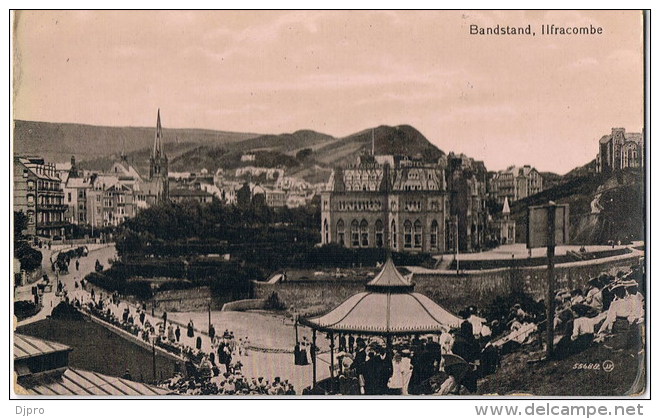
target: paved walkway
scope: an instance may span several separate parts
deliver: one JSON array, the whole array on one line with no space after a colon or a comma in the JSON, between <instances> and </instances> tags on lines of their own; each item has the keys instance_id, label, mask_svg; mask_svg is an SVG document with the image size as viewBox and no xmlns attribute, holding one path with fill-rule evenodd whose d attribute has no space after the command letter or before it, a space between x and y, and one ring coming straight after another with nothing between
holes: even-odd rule
<instances>
[{"instance_id":1,"label":"paved walkway","mask_svg":"<svg viewBox=\"0 0 660 419\"><path fill-rule=\"evenodd\" d=\"M529 249L527 249L525 243L515 243L517 244L502 245L490 250L484 252L470 253L459 253L458 257L459 261L464 260L488 260L511 259L512 255L517 259L525 258L529 258ZM606 250L619 249L643 245L643 242L635 242L630 245L615 245L614 247L606 245L564 245L556 246L555 256L565 255L569 251L578 252L582 246L589 252L606 251ZM536 248L532 250L532 257L542 257L546 256L546 248ZM454 258L453 253L435 256L436 259L453 260Z\"/></svg>"},{"instance_id":2,"label":"paved walkway","mask_svg":"<svg viewBox=\"0 0 660 419\"><path fill-rule=\"evenodd\" d=\"M70 273L59 276L59 280L70 293L75 289L75 282L78 282L88 274L94 272L96 259L106 267L110 267L107 260L116 257L116 251L113 244L108 244L104 247L90 251L88 256L77 259L72 260L70 266ZM42 301L43 307L35 316L28 318L16 323L16 327L46 319L51 313L54 307L62 301L62 296L56 296L57 280L57 276L51 269L50 258L51 254L60 250L39 249L43 254L42 267L49 277L52 285L52 292L44 293ZM16 288L14 297L15 301L28 300L32 300L32 287L39 283L43 283L43 279L34 283ZM75 268L75 262L77 260L81 263L78 272Z\"/></svg>"},{"instance_id":3,"label":"paved walkway","mask_svg":"<svg viewBox=\"0 0 660 419\"><path fill-rule=\"evenodd\" d=\"M268 352L249 350L248 356L236 354L234 359L239 359L243 365L243 374L248 377L263 377L271 381L276 377L289 380L299 394L303 388L312 384L312 364L305 366L294 366L293 353L285 353L281 351L285 345L274 345L275 352ZM97 258L107 269L109 267L108 260L117 256L114 246L110 245L103 248L91 251L87 257L79 258L80 266L78 271L75 270L75 258L70 265L71 269L70 273L58 277L68 292L70 300L77 298L84 303L91 301L91 294L81 288L76 289L74 284L94 270ZM214 311L211 316L217 333L221 334L227 329L240 333L235 336L237 339L246 335L259 346L262 339L253 338L254 334L275 333L284 333L290 336L293 327L288 324L271 331L268 327L273 325L273 315L250 313L255 318L253 324L259 324L264 327L235 328L233 324L238 323L236 316L244 313L229 313L230 320L222 318L228 314ZM179 313L170 313L169 323L173 320L181 327L181 344L194 348L197 336L202 337L202 351L208 353L211 349L211 341L207 333L208 320L201 322L201 318L207 319L207 312L190 316ZM43 307L37 315L18 322L16 327L46 319L51 313L53 308L62 301L62 297L55 295L57 280L50 267L50 255L58 250L41 249L43 256L43 267L51 279L54 291L43 295ZM119 305L108 304L115 317L120 318L127 307L137 323L140 323L137 313L138 305L121 299ZM329 355L325 352L318 357L317 378L321 380L329 376ZM16 300L32 300L31 290L35 283L16 289ZM156 312L153 317L149 308L145 315L145 319L155 326L162 322L162 313ZM195 335L188 338L186 326L188 317L193 317L195 322ZM327 345L323 335L318 335L318 343L323 351ZM301 327L300 336L311 335L308 331ZM100 291L96 288L96 298L100 298ZM294 341L292 337L289 344L292 348ZM108 292L103 292L105 299L109 296ZM288 337L284 341L289 342Z\"/></svg>"},{"instance_id":4,"label":"paved walkway","mask_svg":"<svg viewBox=\"0 0 660 419\"><path fill-rule=\"evenodd\" d=\"M459 260L486 260L505 259L513 254L518 258L527 258L528 254L525 252L523 257L521 252L525 245L523 244L501 246L494 250L488 252L467 254L459 254ZM591 259L580 261L567 262L555 265L558 266L582 266L604 262L622 260L634 257L640 257L644 256L644 251L637 250L635 247L643 246L644 242L638 241L628 245L615 246L614 249L623 249L627 248L632 252L603 258ZM418 266L405 266L410 272L419 274L432 273L453 274L456 270L449 270L445 267L449 264L447 262L444 268L434 269L430 269ZM579 252L580 246L558 246L557 256L566 254L567 251L572 251ZM589 252L603 251L613 249L612 246L597 246L585 246ZM534 249L533 257L542 257L546 255L546 248ZM445 255L443 261L448 262L452 262L453 255ZM532 269L546 269L545 265L525 267ZM492 268L491 270L509 269L507 268ZM462 273L468 273L472 271L468 271L461 270ZM487 269L476 271L481 273Z\"/></svg>"},{"instance_id":5,"label":"paved walkway","mask_svg":"<svg viewBox=\"0 0 660 419\"><path fill-rule=\"evenodd\" d=\"M296 392L300 394L302 389L312 384L313 370L310 358L310 364L305 366L294 366L294 358L292 353L285 353L280 350L283 348L273 348L276 352L266 352L249 347L247 355L238 353L238 349L234 354L233 361L239 360L243 365L243 375L252 378L263 377L271 382L276 377L287 380L294 385ZM208 354L211 350L211 340L207 333L208 321L194 323L195 329L193 338L187 335L187 328L181 320L190 316L176 316L182 313L168 313L168 324L179 325L181 333L180 344L195 349L197 337L201 337L202 351ZM130 302L120 300L118 305L110 304L106 305L116 317L121 319L125 309L129 309L130 314L134 317L134 321L139 325L138 306ZM317 368L317 377L319 381L329 376L329 353L320 353ZM86 291L79 289L69 294L70 299L77 298L85 303L90 301L91 295ZM162 314L151 315L151 310L147 309L145 316L145 323L147 319L151 325L159 325L163 323ZM225 329L238 332L233 326L232 322L223 322L219 324L214 322L216 333L221 335ZM327 344L324 335L317 334L317 343L323 351ZM236 315L249 314L260 316L265 320L271 316L267 314L245 313L231 313ZM250 339L259 339L253 337L252 330L247 329L247 334ZM208 313L196 313L195 318L206 317ZM235 339L244 338L246 333L241 334L235 334ZM301 335L312 335L301 327ZM280 329L271 331L271 333L278 333ZM224 312L212 312L212 314L221 314ZM100 292L96 291L96 299ZM104 298L109 297L104 292ZM256 330L263 332L262 328ZM290 345L293 346L293 338Z\"/></svg>"}]
</instances>

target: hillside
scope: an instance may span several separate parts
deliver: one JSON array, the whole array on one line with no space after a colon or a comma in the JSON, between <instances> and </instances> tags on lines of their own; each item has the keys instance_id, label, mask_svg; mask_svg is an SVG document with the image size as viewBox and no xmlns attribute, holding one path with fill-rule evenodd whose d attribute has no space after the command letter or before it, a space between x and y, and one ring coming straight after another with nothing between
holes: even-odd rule
<instances>
[{"instance_id":1,"label":"hillside","mask_svg":"<svg viewBox=\"0 0 660 419\"><path fill-rule=\"evenodd\" d=\"M569 203L570 225L569 235L572 244L606 244L610 240L626 242L644 239L644 171L630 169L611 176L604 174L589 173L584 168L579 168L562 177L557 185L532 196L512 203L511 208L511 217L516 220L516 241L526 242L527 207L531 205L541 205L551 201L561 204Z\"/></svg>"},{"instance_id":2,"label":"hillside","mask_svg":"<svg viewBox=\"0 0 660 419\"><path fill-rule=\"evenodd\" d=\"M478 387L479 394L497 394L501 395L520 394L552 396L621 396L625 394L638 394L644 391L645 371L644 358L631 349L616 351L607 348L602 344L597 344L582 352L561 360L533 363L544 354L540 352L530 353L518 352L503 356L501 367L496 373L480 381ZM609 373L601 367L607 359L613 363L614 369ZM576 368L582 365L598 365L597 369Z\"/></svg>"},{"instance_id":3,"label":"hillside","mask_svg":"<svg viewBox=\"0 0 660 419\"><path fill-rule=\"evenodd\" d=\"M37 154L52 162L68 162L71 156L75 155L78 161L93 160L120 153L123 147L127 154L144 149L148 149L153 145L155 127L116 127L100 126L66 123L56 123L16 120L14 126L14 154ZM207 130L201 129L172 129L164 128L165 146L168 151L177 147L175 144L190 143L201 145L224 144L241 141L255 137L258 134Z\"/></svg>"},{"instance_id":4,"label":"hillside","mask_svg":"<svg viewBox=\"0 0 660 419\"><path fill-rule=\"evenodd\" d=\"M372 152L372 137L376 154L406 154L420 157L428 161L437 161L444 153L427 140L419 131L409 125L383 126L371 128L340 138L310 130L305 130L275 135L265 135L196 129L164 129L165 149L170 161L170 171L197 171L203 168L213 172L218 168L231 169L248 165L271 167L281 166L287 168L288 173L315 183L327 180L333 167L355 163L358 155ZM141 172L148 170L148 159L154 136L154 127L113 127L27 121L15 121L14 138L14 154L37 154L52 162L67 162L73 154L83 169L106 170L119 158L120 151L124 150L129 160ZM240 162L240 156L247 152L256 154L258 162Z\"/></svg>"},{"instance_id":5,"label":"hillside","mask_svg":"<svg viewBox=\"0 0 660 419\"><path fill-rule=\"evenodd\" d=\"M211 171L220 167L224 169L234 169L241 166L282 167L286 168L288 174L297 176L313 183L327 181L333 167L355 163L360 154L372 152L372 133L375 154L405 154L416 155L430 162L436 162L444 153L432 144L418 131L412 127L404 125L395 127L385 126L364 130L342 138L336 138L329 135L309 130L303 130L288 134L260 136L219 146L210 146L204 145L192 148L171 159L171 170L177 171L207 169ZM240 157L247 152L255 154L256 162L241 162Z\"/></svg>"},{"instance_id":6,"label":"hillside","mask_svg":"<svg viewBox=\"0 0 660 419\"><path fill-rule=\"evenodd\" d=\"M543 187L547 189L556 186L561 183L561 182L564 177L555 173L551 172L540 172L541 177L542 175L543 181Z\"/></svg>"},{"instance_id":7,"label":"hillside","mask_svg":"<svg viewBox=\"0 0 660 419\"><path fill-rule=\"evenodd\" d=\"M591 173L595 173L596 169L596 161L595 159L582 166L575 168L564 175L563 177L566 178L581 176Z\"/></svg>"}]
</instances>

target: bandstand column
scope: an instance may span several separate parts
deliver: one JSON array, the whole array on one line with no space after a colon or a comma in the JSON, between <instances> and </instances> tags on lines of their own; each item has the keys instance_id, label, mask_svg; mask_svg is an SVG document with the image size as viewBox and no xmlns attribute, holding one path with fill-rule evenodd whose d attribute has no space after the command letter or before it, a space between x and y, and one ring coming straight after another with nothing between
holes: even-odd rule
<instances>
[{"instance_id":1,"label":"bandstand column","mask_svg":"<svg viewBox=\"0 0 660 419\"><path fill-rule=\"evenodd\" d=\"M330 389L332 393L334 390L334 350L335 346L334 341L334 335L331 331L329 335L330 337L330 377L331 379L330 384L331 382Z\"/></svg>"},{"instance_id":2,"label":"bandstand column","mask_svg":"<svg viewBox=\"0 0 660 419\"><path fill-rule=\"evenodd\" d=\"M316 331L314 328L312 331L312 345L311 350L313 369L313 388L317 387L316 386L317 380L317 373L316 366L317 362L316 357Z\"/></svg>"}]
</instances>

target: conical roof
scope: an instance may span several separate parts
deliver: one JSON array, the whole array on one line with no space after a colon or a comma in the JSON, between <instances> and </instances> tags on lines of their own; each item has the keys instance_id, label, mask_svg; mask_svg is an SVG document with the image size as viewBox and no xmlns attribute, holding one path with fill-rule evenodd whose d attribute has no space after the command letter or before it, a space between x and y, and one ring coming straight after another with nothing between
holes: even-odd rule
<instances>
[{"instance_id":1,"label":"conical roof","mask_svg":"<svg viewBox=\"0 0 660 419\"><path fill-rule=\"evenodd\" d=\"M396 268L391 258L388 257L380 272L366 286L367 290L376 291L404 291L413 289L414 285L403 276Z\"/></svg>"},{"instance_id":2,"label":"conical roof","mask_svg":"<svg viewBox=\"0 0 660 419\"><path fill-rule=\"evenodd\" d=\"M318 330L377 335L397 335L447 332L452 328L459 327L461 319L423 295L412 292L414 285L400 274L389 257L384 266L376 277L366 285L366 291L354 295L326 314L300 319L301 323Z\"/></svg>"},{"instance_id":3,"label":"conical roof","mask_svg":"<svg viewBox=\"0 0 660 419\"><path fill-rule=\"evenodd\" d=\"M510 205L509 207L508 197L505 197L505 200L503 206L502 214L506 215L510 214Z\"/></svg>"}]
</instances>

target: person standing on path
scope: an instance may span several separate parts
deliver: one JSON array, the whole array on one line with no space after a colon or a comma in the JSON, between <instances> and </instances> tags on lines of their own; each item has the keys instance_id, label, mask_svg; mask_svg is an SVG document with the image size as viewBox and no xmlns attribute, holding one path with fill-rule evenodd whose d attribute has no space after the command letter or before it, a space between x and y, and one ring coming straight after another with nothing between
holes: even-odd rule
<instances>
[{"instance_id":1,"label":"person standing on path","mask_svg":"<svg viewBox=\"0 0 660 419\"><path fill-rule=\"evenodd\" d=\"M249 357L249 350L248 348L250 343L248 337L246 336L243 341L243 346L244 344L243 351L243 355L247 357L248 355Z\"/></svg>"},{"instance_id":2,"label":"person standing on path","mask_svg":"<svg viewBox=\"0 0 660 419\"><path fill-rule=\"evenodd\" d=\"M211 342L213 342L215 335L215 329L213 325L211 324L209 328L209 336L211 340Z\"/></svg>"},{"instance_id":3,"label":"person standing on path","mask_svg":"<svg viewBox=\"0 0 660 419\"><path fill-rule=\"evenodd\" d=\"M187 329L187 336L191 338L195 337L194 336L194 325L192 319L191 319L188 324Z\"/></svg>"},{"instance_id":4,"label":"person standing on path","mask_svg":"<svg viewBox=\"0 0 660 419\"><path fill-rule=\"evenodd\" d=\"M180 328L177 324L177 326L175 332L176 341L177 343L180 342L181 333Z\"/></svg>"}]
</instances>

